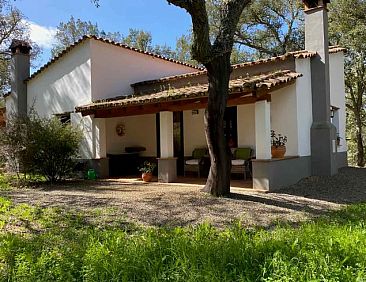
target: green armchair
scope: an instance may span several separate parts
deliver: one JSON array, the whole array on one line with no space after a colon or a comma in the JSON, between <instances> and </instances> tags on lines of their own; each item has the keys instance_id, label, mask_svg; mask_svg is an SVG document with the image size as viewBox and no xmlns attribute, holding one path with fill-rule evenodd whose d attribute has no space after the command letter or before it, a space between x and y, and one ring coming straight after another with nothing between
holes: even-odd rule
<instances>
[{"instance_id":1,"label":"green armchair","mask_svg":"<svg viewBox=\"0 0 366 282\"><path fill-rule=\"evenodd\" d=\"M231 173L238 173L243 174L245 181L247 178L247 174L248 172L251 177L250 162L250 161L252 157L253 150L248 147L244 147L246 148L237 148L234 150L233 157L231 164L232 164Z\"/></svg>"},{"instance_id":2,"label":"green armchair","mask_svg":"<svg viewBox=\"0 0 366 282\"><path fill-rule=\"evenodd\" d=\"M208 149L206 148L197 148L193 150L192 155L193 156L185 160L184 169L184 176L186 176L186 172L197 172L199 178L200 176L200 171L201 167L203 164L203 158L208 155Z\"/></svg>"}]
</instances>

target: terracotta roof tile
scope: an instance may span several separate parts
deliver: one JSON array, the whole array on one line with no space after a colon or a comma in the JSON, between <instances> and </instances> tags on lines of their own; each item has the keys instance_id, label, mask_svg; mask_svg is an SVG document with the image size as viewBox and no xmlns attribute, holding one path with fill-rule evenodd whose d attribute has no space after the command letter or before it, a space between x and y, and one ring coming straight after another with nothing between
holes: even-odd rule
<instances>
[{"instance_id":1,"label":"terracotta roof tile","mask_svg":"<svg viewBox=\"0 0 366 282\"><path fill-rule=\"evenodd\" d=\"M233 69L238 69L244 67L253 66L270 62L272 62L284 60L290 57L299 58L306 58L311 57L316 55L316 53L315 52L303 51L298 51L294 52L290 52L284 55L273 57L267 59L263 59L255 61L246 62L238 64L232 65ZM131 87L142 85L158 83L169 81L182 78L197 76L204 74L208 73L207 72L206 70L201 70L203 71L200 71L189 73L178 75L165 77L158 79L139 82L130 85L133 86Z\"/></svg>"},{"instance_id":2,"label":"terracotta roof tile","mask_svg":"<svg viewBox=\"0 0 366 282\"><path fill-rule=\"evenodd\" d=\"M161 59L178 64L193 68L198 70L202 70L204 69L190 64L169 58L156 54L146 51L131 47L125 44L120 43L110 40L91 35L86 35L66 48L54 57L48 62L30 76L26 81L28 81L32 79L49 67L51 65L57 61L71 50L82 43L89 39L93 39L102 42L133 51Z\"/></svg>"},{"instance_id":3,"label":"terracotta roof tile","mask_svg":"<svg viewBox=\"0 0 366 282\"><path fill-rule=\"evenodd\" d=\"M347 49L339 46L338 45L336 46L330 46L329 49L329 53L331 54L335 53L342 52L346 53L347 51Z\"/></svg>"},{"instance_id":4,"label":"terracotta roof tile","mask_svg":"<svg viewBox=\"0 0 366 282\"><path fill-rule=\"evenodd\" d=\"M131 105L138 105L178 100L184 100L207 96L208 84L200 84L202 85L190 86L174 89L174 88L146 95L134 95L123 97L117 97L112 99L96 101L91 104L75 108L77 112L107 108L124 107ZM275 86L288 83L301 76L302 74L287 70L283 70L270 73L262 74L235 79L230 81L229 86L229 93L247 92L262 90L269 90Z\"/></svg>"},{"instance_id":5,"label":"terracotta roof tile","mask_svg":"<svg viewBox=\"0 0 366 282\"><path fill-rule=\"evenodd\" d=\"M290 52L283 55L273 57L266 59L262 59L254 61L237 64L233 65L233 69L236 69L244 67L253 66L266 63L284 60L288 58L293 57L299 59L303 59L312 57L316 55L316 52L314 52L303 50L298 51ZM192 77L201 75L207 73L206 69L201 71L198 71L179 75L171 76L164 77L159 79L143 81L131 84L132 87L136 86L152 84L165 82L182 78ZM343 52L347 50L338 46L329 46L329 53Z\"/></svg>"}]
</instances>

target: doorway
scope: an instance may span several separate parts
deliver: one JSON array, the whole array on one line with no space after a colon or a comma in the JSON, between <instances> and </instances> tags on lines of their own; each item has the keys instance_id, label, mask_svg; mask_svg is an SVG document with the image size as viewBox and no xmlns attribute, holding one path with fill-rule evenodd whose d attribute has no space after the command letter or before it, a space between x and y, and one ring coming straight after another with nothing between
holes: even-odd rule
<instances>
[{"instance_id":1,"label":"doorway","mask_svg":"<svg viewBox=\"0 0 366 282\"><path fill-rule=\"evenodd\" d=\"M237 108L238 107L234 106L232 107L228 107L225 109L224 118L224 134L227 142L230 148L236 148L238 145L237 123Z\"/></svg>"},{"instance_id":2,"label":"doorway","mask_svg":"<svg viewBox=\"0 0 366 282\"><path fill-rule=\"evenodd\" d=\"M183 118L183 113L184 112L181 111L177 112L173 112L173 143L174 155L177 159L177 174L179 175L183 175L184 173L184 138L183 133L184 135Z\"/></svg>"}]
</instances>

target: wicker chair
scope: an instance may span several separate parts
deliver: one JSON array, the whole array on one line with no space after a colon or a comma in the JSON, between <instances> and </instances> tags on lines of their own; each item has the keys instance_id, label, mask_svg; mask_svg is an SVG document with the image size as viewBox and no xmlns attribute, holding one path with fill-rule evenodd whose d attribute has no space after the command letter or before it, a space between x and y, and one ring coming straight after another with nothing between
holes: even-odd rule
<instances>
[{"instance_id":1,"label":"wicker chair","mask_svg":"<svg viewBox=\"0 0 366 282\"><path fill-rule=\"evenodd\" d=\"M236 148L234 151L233 158L231 162L232 164L231 173L238 173L243 174L245 181L247 178L247 174L248 172L251 177L250 162L251 157L252 159L252 154L253 150L251 148L248 147L244 148Z\"/></svg>"},{"instance_id":2,"label":"wicker chair","mask_svg":"<svg viewBox=\"0 0 366 282\"><path fill-rule=\"evenodd\" d=\"M185 159L184 170L184 176L186 176L186 172L197 172L199 178L200 176L200 171L201 167L203 164L203 160L204 156L207 156L208 152L207 148L195 148L192 153L192 157L186 160Z\"/></svg>"}]
</instances>

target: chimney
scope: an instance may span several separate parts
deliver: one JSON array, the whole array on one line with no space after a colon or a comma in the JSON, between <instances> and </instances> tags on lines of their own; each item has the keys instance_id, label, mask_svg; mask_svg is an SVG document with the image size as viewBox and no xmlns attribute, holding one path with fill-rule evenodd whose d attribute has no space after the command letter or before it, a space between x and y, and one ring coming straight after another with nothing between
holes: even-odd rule
<instances>
[{"instance_id":1,"label":"chimney","mask_svg":"<svg viewBox=\"0 0 366 282\"><path fill-rule=\"evenodd\" d=\"M336 162L336 127L331 123L330 114L330 88L329 65L329 52L328 29L328 14L327 5L331 0L304 0L305 10L305 49L309 51L313 51L318 54L311 59L311 69L312 107L313 123L311 129L311 143L312 175L332 176L338 172Z\"/></svg>"},{"instance_id":2,"label":"chimney","mask_svg":"<svg viewBox=\"0 0 366 282\"><path fill-rule=\"evenodd\" d=\"M20 40L14 39L11 44L9 48L11 51L11 68L10 72L11 88L11 95L14 100L16 115L27 115L27 86L24 80L29 77L30 73L30 54L31 46L27 42Z\"/></svg>"}]
</instances>

